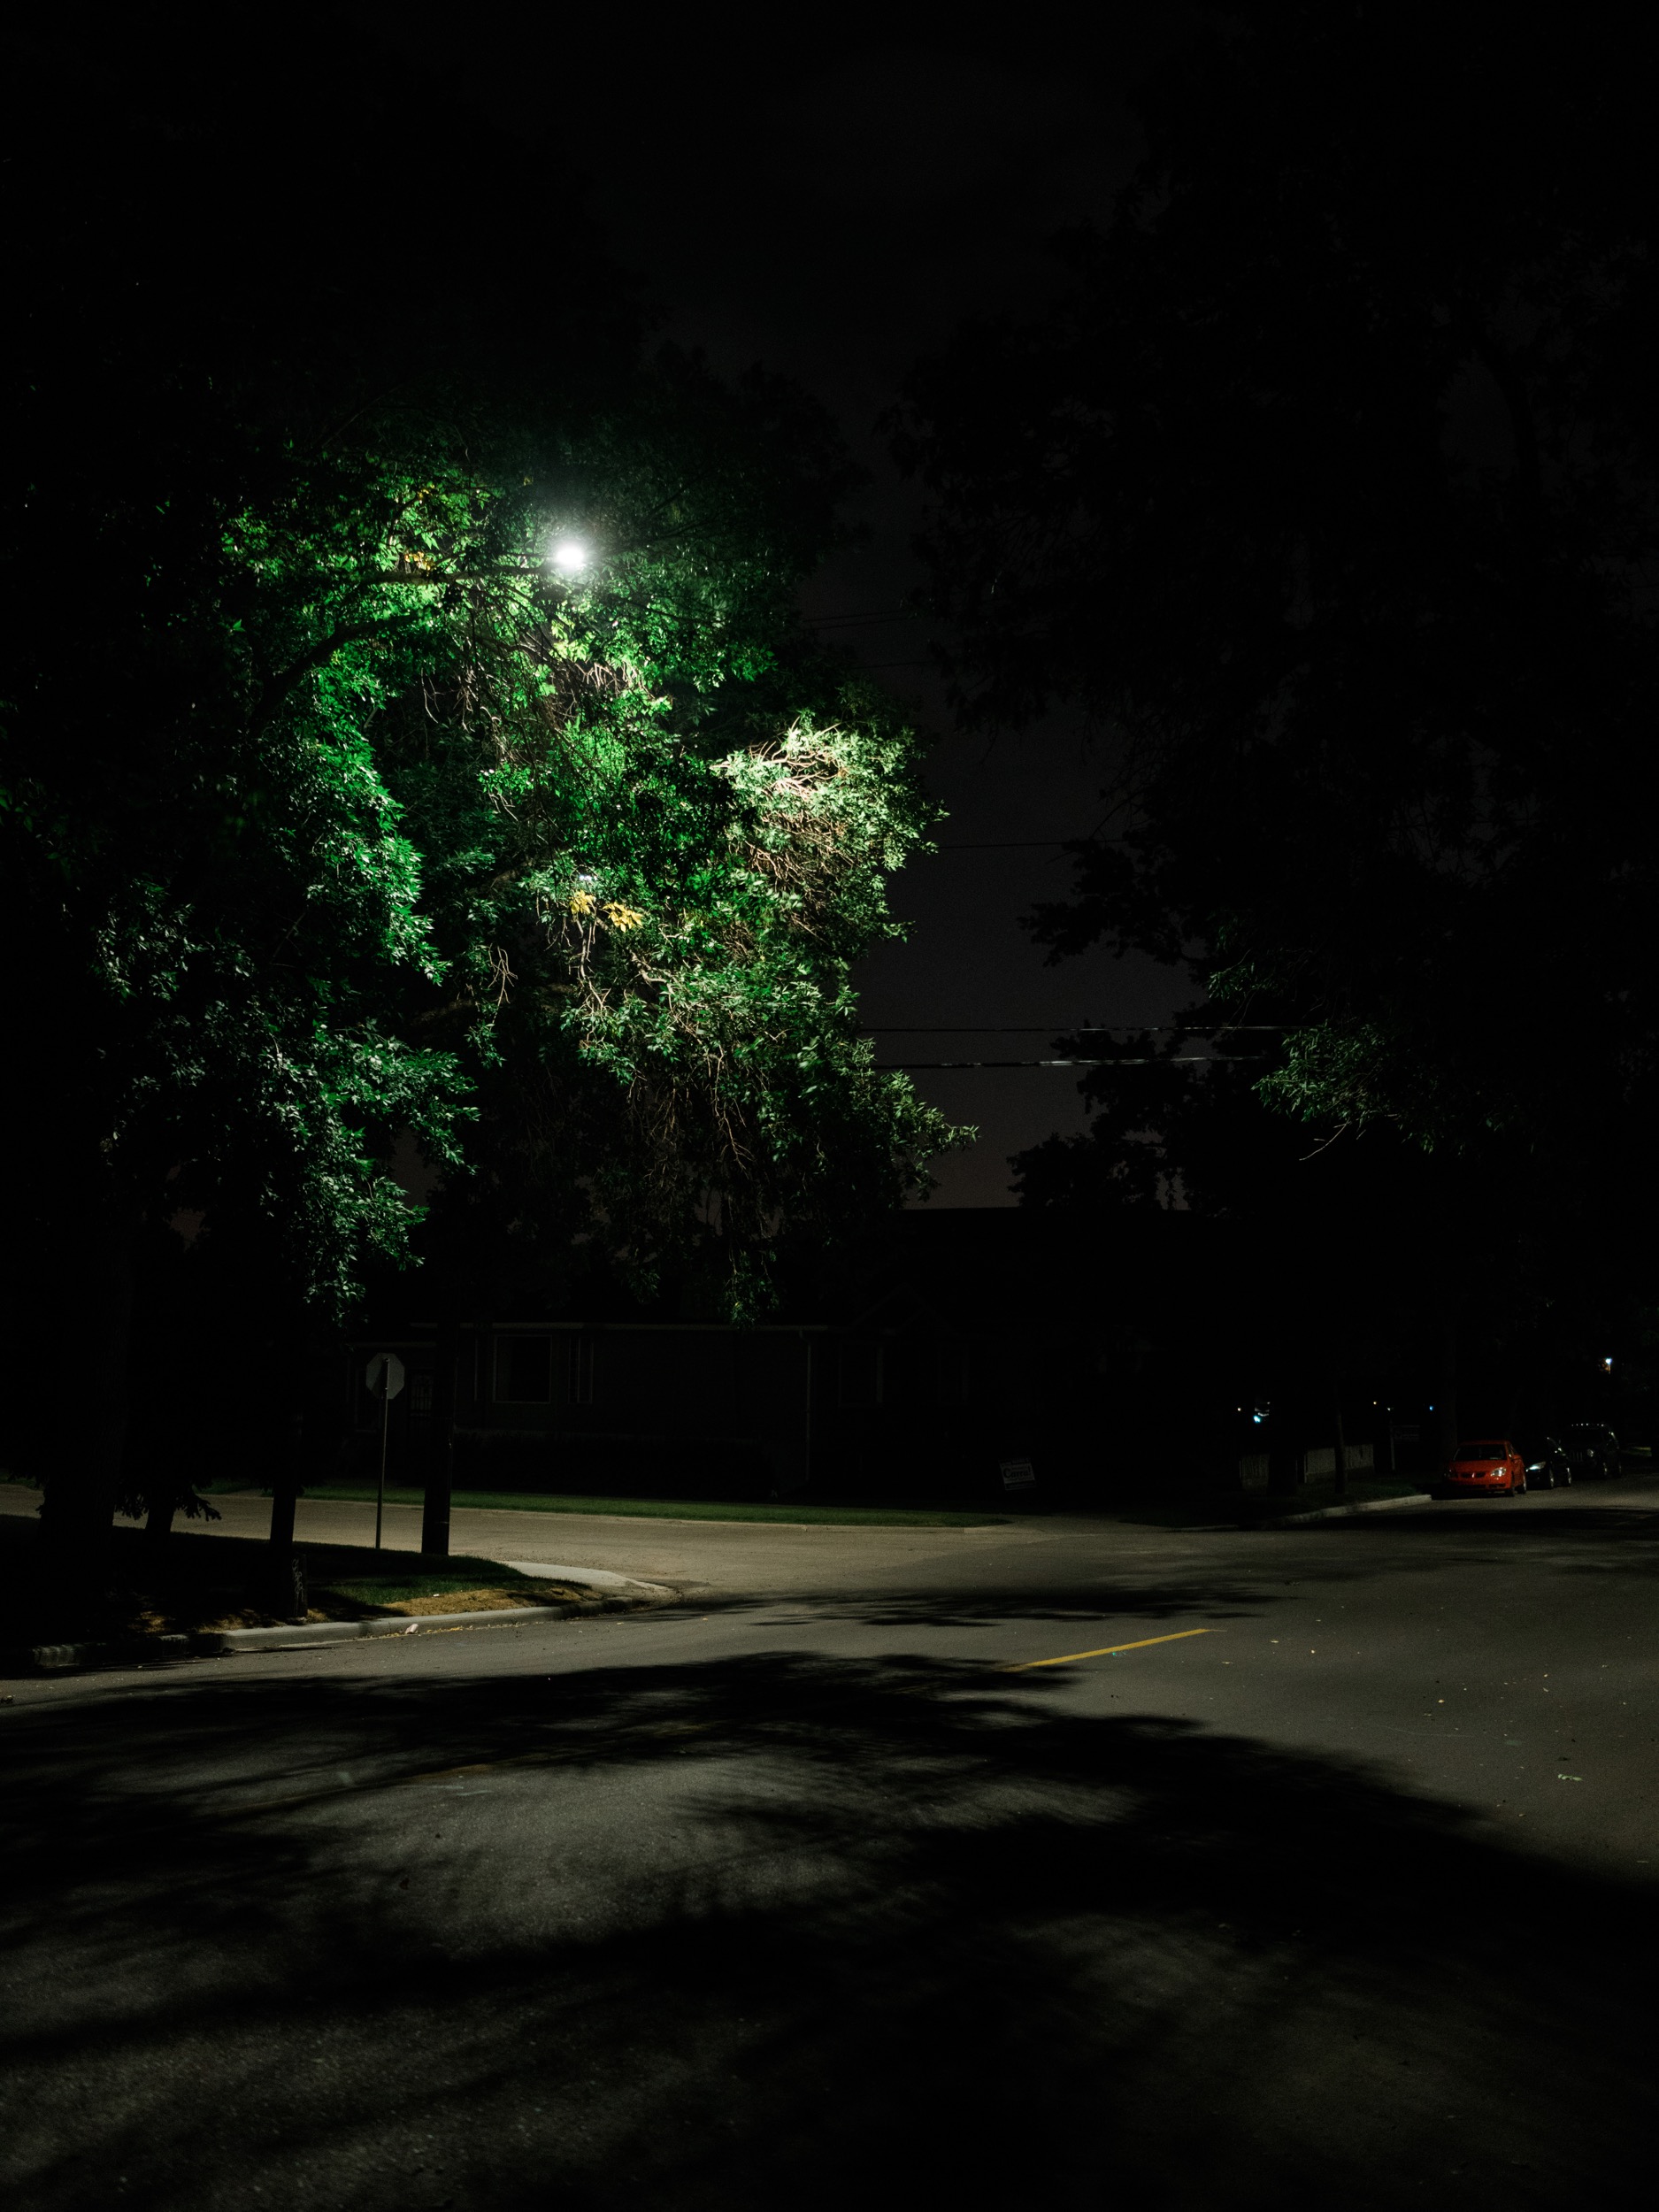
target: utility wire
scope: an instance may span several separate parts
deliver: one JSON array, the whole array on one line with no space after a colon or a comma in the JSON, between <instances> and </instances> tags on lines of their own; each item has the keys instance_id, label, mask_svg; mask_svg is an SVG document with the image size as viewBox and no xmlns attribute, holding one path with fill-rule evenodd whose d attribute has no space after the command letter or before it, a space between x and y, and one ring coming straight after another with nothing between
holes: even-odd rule
<instances>
[{"instance_id":1,"label":"utility wire","mask_svg":"<svg viewBox=\"0 0 1659 2212\"><path fill-rule=\"evenodd\" d=\"M869 1038L1200 1038L1203 1035L1232 1036L1248 1029L1279 1035L1291 1026L1286 1022L1080 1022L1076 1030L1063 1022L872 1022L862 1032Z\"/></svg>"},{"instance_id":2,"label":"utility wire","mask_svg":"<svg viewBox=\"0 0 1659 2212\"><path fill-rule=\"evenodd\" d=\"M917 611L902 608L887 611L864 611L849 614L802 618L808 626L826 626L887 622L904 619L919 620L924 618Z\"/></svg>"},{"instance_id":3,"label":"utility wire","mask_svg":"<svg viewBox=\"0 0 1659 2212\"><path fill-rule=\"evenodd\" d=\"M1125 1059L1103 1062L1090 1058L1066 1058L1018 1060L911 1061L874 1064L878 1071L904 1071L931 1070L995 1070L1081 1067L1110 1069L1130 1066L1165 1066L1174 1064L1226 1065L1239 1064L1256 1064L1266 1056L1225 1056L1195 1055Z\"/></svg>"},{"instance_id":4,"label":"utility wire","mask_svg":"<svg viewBox=\"0 0 1659 2212\"><path fill-rule=\"evenodd\" d=\"M992 841L967 841L941 844L935 849L936 853L964 851L1039 849L1059 849L1069 846L1093 845L1126 841L1127 833L1116 833L1102 836L1087 833L1076 837L1040 840Z\"/></svg>"}]
</instances>

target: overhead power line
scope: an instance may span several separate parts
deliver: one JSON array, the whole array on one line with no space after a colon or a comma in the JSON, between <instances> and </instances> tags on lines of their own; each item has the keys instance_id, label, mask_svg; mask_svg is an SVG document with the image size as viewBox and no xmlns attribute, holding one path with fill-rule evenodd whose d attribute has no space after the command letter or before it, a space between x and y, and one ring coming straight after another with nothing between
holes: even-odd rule
<instances>
[{"instance_id":1,"label":"overhead power line","mask_svg":"<svg viewBox=\"0 0 1659 2212\"><path fill-rule=\"evenodd\" d=\"M1126 833L1101 835L1085 833L1078 836L1065 838L1001 841L967 841L942 843L935 849L936 853L967 851L1036 849L1061 849L1067 847L1112 843L1126 841Z\"/></svg>"},{"instance_id":2,"label":"overhead power line","mask_svg":"<svg viewBox=\"0 0 1659 2212\"><path fill-rule=\"evenodd\" d=\"M919 620L923 618L915 610L901 608L889 611L862 611L845 614L802 618L808 626L826 626L887 622L897 620Z\"/></svg>"},{"instance_id":3,"label":"overhead power line","mask_svg":"<svg viewBox=\"0 0 1659 2212\"><path fill-rule=\"evenodd\" d=\"M1225 1065L1258 1063L1267 1056L1194 1055L1144 1057L1102 1062L1094 1058L1059 1058L1016 1060L909 1061L874 1064L879 1071L903 1071L958 1070L1001 1070L1041 1068L1107 1068L1183 1064Z\"/></svg>"},{"instance_id":4,"label":"overhead power line","mask_svg":"<svg viewBox=\"0 0 1659 2212\"><path fill-rule=\"evenodd\" d=\"M1140 1024L1069 1025L1060 1022L1042 1025L867 1025L864 1034L1041 1034L1048 1036L1129 1035L1164 1033L1180 1035L1250 1033L1282 1033L1288 1025L1225 1022L1215 1024Z\"/></svg>"}]
</instances>

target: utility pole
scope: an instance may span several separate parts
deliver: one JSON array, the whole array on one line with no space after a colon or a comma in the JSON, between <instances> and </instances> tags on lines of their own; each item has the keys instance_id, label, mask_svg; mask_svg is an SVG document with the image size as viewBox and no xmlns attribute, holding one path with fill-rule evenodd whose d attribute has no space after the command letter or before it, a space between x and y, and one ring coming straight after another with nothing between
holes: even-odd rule
<instances>
[{"instance_id":1,"label":"utility pole","mask_svg":"<svg viewBox=\"0 0 1659 2212\"><path fill-rule=\"evenodd\" d=\"M1435 1402L1439 1471L1443 1474L1459 1440L1459 1419L1457 1400L1458 1340L1458 1312L1449 1302L1440 1315L1438 1375Z\"/></svg>"},{"instance_id":2,"label":"utility pole","mask_svg":"<svg viewBox=\"0 0 1659 2212\"><path fill-rule=\"evenodd\" d=\"M1345 1500L1348 1491L1346 1444L1340 1374L1333 1376L1333 1390L1335 1439L1333 1458L1333 1497L1339 1501Z\"/></svg>"}]
</instances>

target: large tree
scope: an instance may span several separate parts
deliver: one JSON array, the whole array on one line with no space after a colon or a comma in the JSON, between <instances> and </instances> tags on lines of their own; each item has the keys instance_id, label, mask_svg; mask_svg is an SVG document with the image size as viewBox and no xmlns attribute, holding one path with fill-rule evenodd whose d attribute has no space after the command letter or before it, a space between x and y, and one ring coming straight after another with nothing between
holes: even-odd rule
<instances>
[{"instance_id":1,"label":"large tree","mask_svg":"<svg viewBox=\"0 0 1659 2212\"><path fill-rule=\"evenodd\" d=\"M1109 227L1064 242L1068 280L1051 311L973 329L915 377L902 443L934 498L928 544L962 710L974 723L1017 723L1064 703L1093 718L1112 768L1107 821L1080 849L1078 895L1041 918L1059 949L1101 939L1191 961L1209 1011L1289 1025L1273 1094L1331 1125L1385 1118L1424 1142L1478 1144L1494 1135L1632 1168L1627 1124L1654 1071L1659 1018L1649 924L1655 871L1641 791L1659 699L1651 580L1659 537L1659 311L1646 79L1609 30L1576 19L1558 38L1520 42L1479 15L1277 4L1210 23L1143 93L1147 156Z\"/></svg>"},{"instance_id":2,"label":"large tree","mask_svg":"<svg viewBox=\"0 0 1659 2212\"><path fill-rule=\"evenodd\" d=\"M11 1141L23 1198L12 1335L37 1333L62 1353L16 1446L48 1479L47 1515L67 1536L105 1527L119 1476L131 1303L158 1224L178 1223L274 1346L350 1307L370 1257L405 1258L418 1215L391 1165L395 1142L411 1140L470 1210L469 1245L514 1232L557 1249L586 1236L646 1283L668 1253L714 1241L727 1311L764 1297L765 1252L792 1221L829 1233L913 1188L947 1131L857 1039L849 964L893 924L884 879L926 834L911 734L884 704L803 642L794 592L833 534L847 470L825 419L785 388L757 377L732 388L672 355L641 366L611 319L565 315L587 340L570 369L517 326L502 256L477 247L502 292L457 278L475 312L426 319L416 360L396 324L426 273L403 254L408 303L358 247L273 292L256 255L230 284L209 252L169 277L131 246L79 291L44 257L26 342L12 359L3 808L7 937L14 950L13 1033L29 1055ZM283 205L266 240L296 250L306 211Z\"/></svg>"},{"instance_id":3,"label":"large tree","mask_svg":"<svg viewBox=\"0 0 1659 2212\"><path fill-rule=\"evenodd\" d=\"M727 391L691 364L669 355L583 434L526 452L495 515L508 564L467 583L472 611L451 661L381 718L380 753L424 853L437 943L453 950L452 988L411 1008L411 1034L449 1039L472 1071L480 1115L468 1149L481 1172L447 1193L448 1227L557 1253L577 1235L608 1249L641 1289L695 1249L723 1279L726 1310L741 1311L765 1296L766 1256L782 1231L833 1234L896 1203L946 1133L905 1085L877 1073L858 1033L849 964L892 928L884 881L927 827L912 734L885 701L805 641L795 614L794 591L826 541L844 468L826 423L787 387L757 375ZM461 557L459 545L434 542L433 588ZM566 577L546 557L564 541L572 549Z\"/></svg>"},{"instance_id":4,"label":"large tree","mask_svg":"<svg viewBox=\"0 0 1659 2212\"><path fill-rule=\"evenodd\" d=\"M1049 310L974 328L916 374L900 428L902 451L933 495L927 544L961 713L977 726L1018 724L1060 705L1094 723L1108 782L1099 830L1079 841L1077 892L1037 917L1056 955L1099 941L1191 964L1198 1029L1225 1019L1284 1025L1283 1047L1255 1070L1260 1096L1331 1133L1374 1131L1395 1175L1394 1140L1474 1163L1557 1281L1635 1245L1656 1197L1645 1127L1659 1051L1655 849L1642 798L1659 703L1652 580L1659 551L1659 272L1645 70L1609 29L1578 19L1521 40L1479 13L1274 4L1206 21L1141 94L1146 156L1108 227L1063 241L1064 286ZM1168 1140L1197 1195L1217 1128L1201 1077L1168 1075L1157 1094L1103 1066L1096 1152L1055 1147L1027 1165L1033 1192L1079 1173L1098 1191L1133 1185L1148 1126ZM1468 1175L1425 1179L1448 1242L1494 1216Z\"/></svg>"}]
</instances>

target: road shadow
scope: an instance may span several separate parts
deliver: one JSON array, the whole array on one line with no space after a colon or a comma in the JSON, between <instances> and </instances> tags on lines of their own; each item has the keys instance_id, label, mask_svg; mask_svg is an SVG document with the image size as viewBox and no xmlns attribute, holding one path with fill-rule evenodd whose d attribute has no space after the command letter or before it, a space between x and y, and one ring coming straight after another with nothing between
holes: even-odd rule
<instances>
[{"instance_id":1,"label":"road shadow","mask_svg":"<svg viewBox=\"0 0 1659 2212\"><path fill-rule=\"evenodd\" d=\"M1350 1544L1368 1563L1398 1537L1415 1538L1417 1558L1431 1555L1435 1548L1462 1547L1467 1557L1476 1545L1497 1555L1545 1552L1551 1548L1602 1547L1623 1571L1644 1574L1659 1571L1659 1505L1575 1500L1537 1511L1496 1498L1351 1519L1312 1523L1284 1532L1311 1555Z\"/></svg>"},{"instance_id":2,"label":"road shadow","mask_svg":"<svg viewBox=\"0 0 1659 2212\"><path fill-rule=\"evenodd\" d=\"M1282 1590L1263 1588L1271 1576L1233 1576L1208 1563L1187 1575L1114 1580L1096 1572L1071 1586L1048 1581L1039 1589L1023 1588L1017 1583L977 1582L970 1588L857 1594L833 1592L814 1601L818 1614L893 1630L910 1627L968 1629L1011 1624L1049 1624L1071 1630L1182 1620L1219 1624L1255 1618L1282 1600Z\"/></svg>"},{"instance_id":3,"label":"road shadow","mask_svg":"<svg viewBox=\"0 0 1659 2212\"><path fill-rule=\"evenodd\" d=\"M1038 1680L918 1657L846 1662L777 1652L752 1658L456 1680L218 1682L13 1716L4 1739L0 2165L15 2212L105 2208L427 2208L839 2206L871 2193L987 2207L1031 2202L1178 2208L1633 2205L1654 2114L1647 2055L1658 1933L1654 1892L1504 1850L1453 1807L1402 1793L1375 1771L1161 1719L1078 1716Z\"/></svg>"},{"instance_id":4,"label":"road shadow","mask_svg":"<svg viewBox=\"0 0 1659 2212\"><path fill-rule=\"evenodd\" d=\"M81 1567L49 1560L40 1524L30 1517L0 1515L0 1671L30 1671L30 1647L40 1643L128 1644L139 1638L194 1632L212 1626L269 1625L291 1616L273 1610L272 1555L265 1539L177 1528L159 1544L137 1527L114 1527L104 1548ZM412 1552L377 1552L371 1547L305 1543L297 1547L318 1616L353 1619L383 1609L339 1592L334 1586L442 1576L474 1589L514 1586L518 1578L497 1562L457 1553L436 1558ZM165 1647L158 1646L147 1665L179 1663ZM524 1586L526 1601L536 1596L534 1583Z\"/></svg>"}]
</instances>

